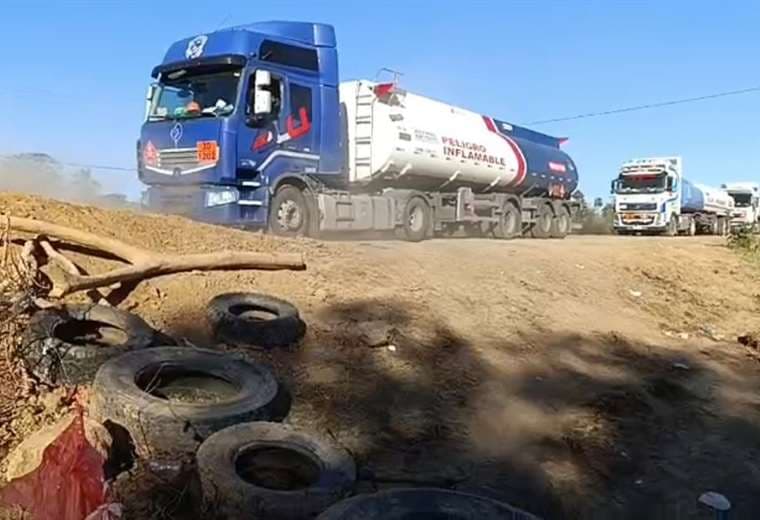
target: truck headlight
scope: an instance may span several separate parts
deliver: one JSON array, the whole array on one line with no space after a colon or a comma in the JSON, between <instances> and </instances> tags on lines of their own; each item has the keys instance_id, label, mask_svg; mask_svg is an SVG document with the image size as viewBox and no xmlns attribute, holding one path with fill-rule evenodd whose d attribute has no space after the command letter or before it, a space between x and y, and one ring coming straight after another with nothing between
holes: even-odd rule
<instances>
[{"instance_id":1,"label":"truck headlight","mask_svg":"<svg viewBox=\"0 0 760 520\"><path fill-rule=\"evenodd\" d=\"M228 189L226 190L221 190L207 191L205 194L205 207L211 207L218 206L237 202L239 197L237 189Z\"/></svg>"}]
</instances>

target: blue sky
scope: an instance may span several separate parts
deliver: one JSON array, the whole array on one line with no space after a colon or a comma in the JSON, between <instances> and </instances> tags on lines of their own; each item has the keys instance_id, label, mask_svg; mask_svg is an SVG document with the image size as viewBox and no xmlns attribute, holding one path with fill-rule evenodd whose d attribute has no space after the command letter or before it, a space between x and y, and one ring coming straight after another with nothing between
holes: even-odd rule
<instances>
[{"instance_id":1,"label":"blue sky","mask_svg":"<svg viewBox=\"0 0 760 520\"><path fill-rule=\"evenodd\" d=\"M367 2L297 1L192 2L188 1L77 2L9 2L2 9L0 96L0 154L28 151L47 152L64 161L133 167L135 142L143 112L143 98L150 71L173 40L229 25L269 19L320 21L336 25L342 78L373 78L381 66L403 71L402 84L410 90L519 124L561 116L693 96L760 85L759 2L580 2L438 1L392 0ZM565 148L577 162L586 196L607 196L609 182L622 160L639 156L682 154L687 178L716 185L727 180L760 179L760 92L647 111L536 126L537 130L571 138ZM102 172L97 177L111 189L137 196L141 189L133 172Z\"/></svg>"}]
</instances>

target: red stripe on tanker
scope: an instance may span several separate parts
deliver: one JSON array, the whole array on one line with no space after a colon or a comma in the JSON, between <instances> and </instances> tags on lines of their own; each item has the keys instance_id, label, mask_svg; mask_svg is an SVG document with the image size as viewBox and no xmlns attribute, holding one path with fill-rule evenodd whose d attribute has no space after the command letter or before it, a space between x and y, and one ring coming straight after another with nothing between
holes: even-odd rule
<instances>
[{"instance_id":1,"label":"red stripe on tanker","mask_svg":"<svg viewBox=\"0 0 760 520\"><path fill-rule=\"evenodd\" d=\"M498 135L508 143L517 160L518 166L517 175L511 185L516 186L520 185L525 179L527 167L526 166L526 160L519 146L510 138L498 131L491 117L483 116L483 118L486 123L487 128Z\"/></svg>"}]
</instances>

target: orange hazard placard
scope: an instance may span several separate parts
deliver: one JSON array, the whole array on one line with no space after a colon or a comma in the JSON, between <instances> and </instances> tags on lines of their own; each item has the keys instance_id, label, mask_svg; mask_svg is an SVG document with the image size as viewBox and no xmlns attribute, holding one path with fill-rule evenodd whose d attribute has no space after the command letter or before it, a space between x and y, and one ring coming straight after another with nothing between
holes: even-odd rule
<instances>
[{"instance_id":1,"label":"orange hazard placard","mask_svg":"<svg viewBox=\"0 0 760 520\"><path fill-rule=\"evenodd\" d=\"M219 158L219 148L216 141L199 141L197 144L197 158L198 162L206 163L217 162Z\"/></svg>"}]
</instances>

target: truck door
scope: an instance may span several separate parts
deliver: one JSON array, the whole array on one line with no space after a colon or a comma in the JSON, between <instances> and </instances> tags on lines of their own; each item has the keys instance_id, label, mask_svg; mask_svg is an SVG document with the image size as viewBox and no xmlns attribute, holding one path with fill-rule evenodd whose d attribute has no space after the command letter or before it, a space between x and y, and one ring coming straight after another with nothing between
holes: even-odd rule
<instances>
[{"instance_id":1,"label":"truck door","mask_svg":"<svg viewBox=\"0 0 760 520\"><path fill-rule=\"evenodd\" d=\"M238 142L239 167L245 172L243 176L251 176L258 172L261 182L270 181L285 170L295 173L303 172L310 167L312 172L316 170L319 138L319 127L314 123L318 116L314 101L314 89L306 83L291 80L271 71L271 86L268 90L272 95L272 112L267 117L251 118L255 101L255 73L251 74L248 80L249 91L246 112L246 123L239 133ZM279 160L274 162L269 156L277 152ZM266 165L266 172L261 171L262 165Z\"/></svg>"},{"instance_id":2,"label":"truck door","mask_svg":"<svg viewBox=\"0 0 760 520\"><path fill-rule=\"evenodd\" d=\"M238 159L238 168L241 173L241 181L251 180L255 177L261 166L270 154L275 151L278 141L278 136L284 127L286 120L286 112L283 108L285 97L285 83L284 78L275 72L269 71L271 75L271 81L269 86L266 90L271 94L271 110L269 114L263 115L254 115L254 108L256 93L255 77L256 73L265 69L258 69L249 74L246 84L244 123L240 126L237 139ZM257 178L257 182L263 182L262 178Z\"/></svg>"}]
</instances>

